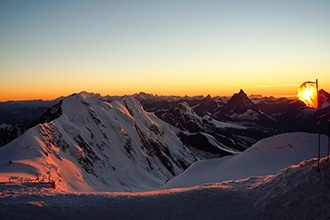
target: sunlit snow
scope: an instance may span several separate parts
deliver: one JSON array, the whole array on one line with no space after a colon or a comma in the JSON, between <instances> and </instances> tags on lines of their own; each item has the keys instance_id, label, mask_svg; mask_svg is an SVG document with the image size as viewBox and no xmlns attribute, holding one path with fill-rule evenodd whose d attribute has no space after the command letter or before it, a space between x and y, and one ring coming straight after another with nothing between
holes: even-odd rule
<instances>
[{"instance_id":1,"label":"sunlit snow","mask_svg":"<svg viewBox=\"0 0 330 220\"><path fill-rule=\"evenodd\" d=\"M63 100L62 107L63 114L53 121L37 125L12 142L0 148L0 219L132 219L326 219L330 217L330 162L326 158L328 136L321 135L321 159L319 170L317 166L317 134L299 132L282 134L260 140L242 153L215 159L197 161L191 152L184 147L169 125L162 121L153 114L145 112L140 104L129 96L120 100L109 102L103 100L96 94L80 93ZM146 148L158 146L154 153ZM224 124L220 126L237 126L229 124ZM184 165L190 165L184 172ZM154 141L156 146L150 146Z\"/></svg>"}]
</instances>

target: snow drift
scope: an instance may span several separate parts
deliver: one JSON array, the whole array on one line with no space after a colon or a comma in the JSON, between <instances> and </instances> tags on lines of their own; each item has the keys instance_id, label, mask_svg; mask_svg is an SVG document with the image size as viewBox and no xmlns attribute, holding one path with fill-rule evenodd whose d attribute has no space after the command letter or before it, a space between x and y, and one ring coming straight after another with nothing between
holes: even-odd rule
<instances>
[{"instance_id":1,"label":"snow drift","mask_svg":"<svg viewBox=\"0 0 330 220\"><path fill-rule=\"evenodd\" d=\"M277 174L209 184L185 188L135 193L109 193L58 193L53 190L24 188L16 186L10 186L0 185L0 200L2 204L0 208L0 219L18 219L22 218L41 219L67 218L74 219L107 219L111 218L120 219L328 219L330 215L330 206L329 202L330 196L330 162L323 158L320 164L320 172L317 171L315 158L281 170Z\"/></svg>"},{"instance_id":2,"label":"snow drift","mask_svg":"<svg viewBox=\"0 0 330 220\"><path fill-rule=\"evenodd\" d=\"M252 146L241 154L214 159L204 160L196 162L181 174L171 179L164 185L159 188L163 189L193 186L213 182L218 182L246 178L250 176L260 176L274 174L281 169L293 164L299 164L301 161L317 157L318 153L317 147L318 143L318 138L317 134L299 132L295 133L286 133L263 139ZM327 151L327 136L321 135L321 156L325 156Z\"/></svg>"}]
</instances>

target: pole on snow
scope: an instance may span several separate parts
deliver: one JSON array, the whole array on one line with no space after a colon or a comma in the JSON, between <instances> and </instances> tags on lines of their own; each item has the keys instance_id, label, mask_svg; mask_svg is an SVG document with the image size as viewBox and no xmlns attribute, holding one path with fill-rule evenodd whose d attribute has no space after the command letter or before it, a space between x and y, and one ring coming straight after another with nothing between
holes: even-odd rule
<instances>
[{"instance_id":1,"label":"pole on snow","mask_svg":"<svg viewBox=\"0 0 330 220\"><path fill-rule=\"evenodd\" d=\"M321 131L321 119L327 116L328 116L328 143L327 160L329 160L330 154L330 139L329 141L330 135L330 104L329 106L328 113L318 116L317 114L322 113L320 112L319 103L318 84L318 80L317 78L315 82L307 81L302 84L301 85L298 89L298 99L305 103L305 105L312 108L316 108L315 116L317 125L318 135L318 153L317 170L320 171L320 161L321 151L320 147ZM328 99L330 102L330 93Z\"/></svg>"},{"instance_id":2,"label":"pole on snow","mask_svg":"<svg viewBox=\"0 0 330 220\"><path fill-rule=\"evenodd\" d=\"M318 156L317 167L317 171L320 172L320 139L321 121L320 118L317 122L318 128Z\"/></svg>"},{"instance_id":3,"label":"pole on snow","mask_svg":"<svg viewBox=\"0 0 330 220\"><path fill-rule=\"evenodd\" d=\"M330 93L328 97L329 102L328 115L328 151L327 160L329 160L329 156L330 152L329 153L330 149L330 144L329 140L330 132Z\"/></svg>"},{"instance_id":4,"label":"pole on snow","mask_svg":"<svg viewBox=\"0 0 330 220\"><path fill-rule=\"evenodd\" d=\"M321 119L319 118L317 122L318 128L318 158L317 167L317 171L320 172L320 141L321 125ZM317 99L317 108L316 113L319 109L319 102L318 87L318 79L316 79L316 83Z\"/></svg>"}]
</instances>

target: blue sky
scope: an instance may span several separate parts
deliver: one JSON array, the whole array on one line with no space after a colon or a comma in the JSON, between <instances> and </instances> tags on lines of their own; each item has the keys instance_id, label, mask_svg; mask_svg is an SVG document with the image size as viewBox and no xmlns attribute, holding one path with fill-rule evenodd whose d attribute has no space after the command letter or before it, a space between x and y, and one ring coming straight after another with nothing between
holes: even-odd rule
<instances>
[{"instance_id":1,"label":"blue sky","mask_svg":"<svg viewBox=\"0 0 330 220\"><path fill-rule=\"evenodd\" d=\"M249 93L261 93L267 95L294 95L298 89L294 86L276 87L272 89L266 85L294 85L318 78L321 87L330 90L330 1L307 1L301 0L277 1L118 1L7 1L1 0L0 5L0 88L1 100L42 96L50 98L84 90L106 94L129 94L142 91L159 94L216 95L229 95L243 87Z\"/></svg>"}]
</instances>

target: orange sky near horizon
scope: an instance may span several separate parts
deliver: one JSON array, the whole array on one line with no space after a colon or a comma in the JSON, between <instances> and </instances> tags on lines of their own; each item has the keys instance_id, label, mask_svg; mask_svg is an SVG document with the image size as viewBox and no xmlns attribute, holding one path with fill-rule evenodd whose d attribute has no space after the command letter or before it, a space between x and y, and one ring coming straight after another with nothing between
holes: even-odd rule
<instances>
[{"instance_id":1,"label":"orange sky near horizon","mask_svg":"<svg viewBox=\"0 0 330 220\"><path fill-rule=\"evenodd\" d=\"M165 83L164 87L160 86L155 89L152 85L148 85L148 83L136 85L133 84L127 87L122 87L120 83L128 83L124 80L114 84L109 83L108 85L104 84L100 87L100 83L96 85L97 90L93 85L88 84L88 86L76 85L67 86L65 85L59 89L52 87L53 85L43 84L43 86L38 85L38 89L32 88L36 85L31 85L31 89L23 90L10 90L7 94L3 91L1 92L2 96L0 101L27 100L33 100L37 99L48 100L52 100L62 96L66 96L83 91L95 93L99 93L104 96L109 95L130 95L141 92L144 92L156 95L167 95L186 96L184 95L193 96L201 95L205 96L207 95L216 96L231 96L235 93L238 93L240 89L243 89L247 95L256 95L280 97L292 97L297 95L298 88L301 84L273 84L261 85L256 88L253 84L252 85L242 83L235 86L230 86L226 85L226 82L216 81L212 84L201 83L191 84L184 84L184 86L179 85L180 82L168 84ZM323 84L319 82L319 87Z\"/></svg>"},{"instance_id":2,"label":"orange sky near horizon","mask_svg":"<svg viewBox=\"0 0 330 220\"><path fill-rule=\"evenodd\" d=\"M230 96L242 89L249 95L277 96L296 96L299 85L306 81L319 81L319 88L330 92L330 1L322 0L315 2L292 0L265 1L257 0L246 1L236 0L228 1L222 0L144 1L46 1L33 0L29 1L0 1L0 101L41 99L49 100L83 91L98 93L102 95L129 95L141 92L162 95L195 96L193 95Z\"/></svg>"}]
</instances>

